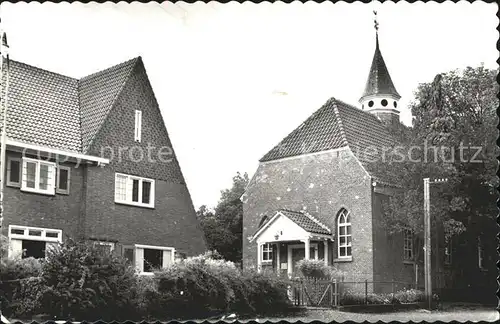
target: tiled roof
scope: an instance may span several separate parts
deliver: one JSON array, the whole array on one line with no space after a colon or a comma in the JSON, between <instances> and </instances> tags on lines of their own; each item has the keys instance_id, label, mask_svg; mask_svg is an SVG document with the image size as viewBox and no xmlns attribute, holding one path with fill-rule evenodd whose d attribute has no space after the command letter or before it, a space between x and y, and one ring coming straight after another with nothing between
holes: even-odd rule
<instances>
[{"instance_id":1,"label":"tiled roof","mask_svg":"<svg viewBox=\"0 0 500 324\"><path fill-rule=\"evenodd\" d=\"M81 152L80 119L80 113L78 101L78 80L22 63L10 60L10 67L7 128L8 137L13 140L75 152ZM4 74L3 84L5 85L6 74ZM0 121L4 118L1 112Z\"/></svg>"},{"instance_id":2,"label":"tiled roof","mask_svg":"<svg viewBox=\"0 0 500 324\"><path fill-rule=\"evenodd\" d=\"M365 88L361 99L367 96L379 94L388 94L396 96L399 100L400 96L395 87L393 83L381 53L379 46L378 36L377 34L376 43L376 47L371 67Z\"/></svg>"},{"instance_id":3,"label":"tiled roof","mask_svg":"<svg viewBox=\"0 0 500 324\"><path fill-rule=\"evenodd\" d=\"M140 58L135 58L107 69L90 75L79 80L79 95L81 111L81 134L83 151L86 152L94 137L100 128L117 97L131 73L133 68Z\"/></svg>"},{"instance_id":4,"label":"tiled roof","mask_svg":"<svg viewBox=\"0 0 500 324\"><path fill-rule=\"evenodd\" d=\"M288 210L281 209L283 210L278 211L308 232L311 233L328 235L332 234L331 230L328 227L317 220L312 216L307 213L303 212L299 212Z\"/></svg>"},{"instance_id":5,"label":"tiled roof","mask_svg":"<svg viewBox=\"0 0 500 324\"><path fill-rule=\"evenodd\" d=\"M357 157L368 172L377 180L385 176L377 172L376 164L382 162L381 154L384 147L391 147L396 143L385 126L376 116L334 98L331 98L317 111L300 126L286 137L259 161L263 162L293 156L329 150L349 146L353 153Z\"/></svg>"},{"instance_id":6,"label":"tiled roof","mask_svg":"<svg viewBox=\"0 0 500 324\"><path fill-rule=\"evenodd\" d=\"M334 109L335 101L333 98L328 101L318 110L297 128L286 137L259 161L263 162L293 156L323 151L342 147L347 145L345 137L342 134L341 126L339 122L339 118Z\"/></svg>"},{"instance_id":7,"label":"tiled roof","mask_svg":"<svg viewBox=\"0 0 500 324\"><path fill-rule=\"evenodd\" d=\"M140 57L120 64L100 72L90 75L79 80L15 61L10 60L10 69L7 128L7 134L10 139L25 143L38 145L72 152L85 153L93 137L97 132L105 119L113 103ZM3 114L0 115L1 124ZM6 76L4 72L4 84Z\"/></svg>"}]
</instances>

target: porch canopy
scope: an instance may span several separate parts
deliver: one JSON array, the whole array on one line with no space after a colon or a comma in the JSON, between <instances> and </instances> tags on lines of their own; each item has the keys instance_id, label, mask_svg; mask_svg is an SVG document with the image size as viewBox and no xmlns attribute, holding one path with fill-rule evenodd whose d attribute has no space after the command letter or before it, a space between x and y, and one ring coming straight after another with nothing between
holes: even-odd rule
<instances>
[{"instance_id":1,"label":"porch canopy","mask_svg":"<svg viewBox=\"0 0 500 324\"><path fill-rule=\"evenodd\" d=\"M255 234L251 237L250 242L256 241L258 248L258 267L261 268L261 249L263 245L272 243L277 244L287 242L299 241L304 243L304 259L310 259L310 251L311 241L322 241L324 245L324 256L325 264L328 264L328 241L333 240L333 234L330 228L305 211L296 211L281 209L275 213L273 217L259 227ZM291 259L291 254L288 254L289 259L287 263L291 263ZM287 267L291 272L291 264ZM315 257L317 258L317 252Z\"/></svg>"}]
</instances>

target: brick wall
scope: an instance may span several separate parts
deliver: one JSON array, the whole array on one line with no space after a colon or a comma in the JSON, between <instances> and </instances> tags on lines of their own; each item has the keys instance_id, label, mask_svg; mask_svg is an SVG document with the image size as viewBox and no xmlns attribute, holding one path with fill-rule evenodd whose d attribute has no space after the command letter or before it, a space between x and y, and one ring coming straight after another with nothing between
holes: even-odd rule
<instances>
[{"instance_id":1,"label":"brick wall","mask_svg":"<svg viewBox=\"0 0 500 324\"><path fill-rule=\"evenodd\" d=\"M76 164L66 163L62 163L62 165L71 166L70 195L65 195L57 194L53 196L34 193L23 192L19 188L6 186L5 190L4 205L5 211L2 234L8 236L8 225L16 225L57 229L61 229L63 233L63 237L74 237L78 234L79 213L81 202L83 171L81 167L75 168ZM21 153L11 152L7 152L7 157L21 157Z\"/></svg>"},{"instance_id":2,"label":"brick wall","mask_svg":"<svg viewBox=\"0 0 500 324\"><path fill-rule=\"evenodd\" d=\"M388 199L388 194L373 192L373 247L374 253L373 257L374 277L374 281L385 282L398 281L410 284L415 283L415 275L413 263L404 261L403 237L402 233L389 234L386 229L382 220L383 214L382 207L382 203ZM375 287L376 291L391 292L393 286L389 284L381 284ZM403 288L403 285L396 285L397 290Z\"/></svg>"},{"instance_id":3,"label":"brick wall","mask_svg":"<svg viewBox=\"0 0 500 324\"><path fill-rule=\"evenodd\" d=\"M251 268L255 269L257 264L256 242L249 243L248 238L256 232L261 218L265 215L272 217L279 208L286 208L299 211L304 209L335 230L336 216L341 208L346 208L351 212L353 236L353 258L352 262L335 263L336 266L347 273L346 279L372 279L373 270L372 249L371 182L370 178L348 149L343 150L261 163L250 183L243 198L244 203L243 232L243 258L244 268Z\"/></svg>"},{"instance_id":4,"label":"brick wall","mask_svg":"<svg viewBox=\"0 0 500 324\"><path fill-rule=\"evenodd\" d=\"M114 175L116 170L111 165L103 168L95 167L89 171L88 178L86 229L87 236L102 239L115 240L122 244L141 244L174 247L178 250L189 255L195 255L205 251L205 242L194 213L189 194L185 185L159 180L155 181L155 209L119 204L114 203ZM108 188L108 190L99 190L95 188Z\"/></svg>"},{"instance_id":5,"label":"brick wall","mask_svg":"<svg viewBox=\"0 0 500 324\"><path fill-rule=\"evenodd\" d=\"M131 76L125 85L109 115L95 139L91 148L93 154L100 155L105 152L104 157L111 159L111 164L103 168L89 167L87 179L86 236L99 238L104 237L126 244L140 244L170 246L190 255L202 253L206 250L206 243L193 206L189 192L186 186L165 127L162 116L141 60L139 61L132 72ZM155 179L155 208L151 209L114 203L114 182L115 172L130 174ZM142 137L140 143L134 141L135 109L142 111ZM158 152L162 150L173 154L163 156L170 161L162 162L158 157ZM153 159L148 159L148 147ZM120 148L123 152L119 158ZM141 149L144 156L141 160Z\"/></svg>"}]
</instances>

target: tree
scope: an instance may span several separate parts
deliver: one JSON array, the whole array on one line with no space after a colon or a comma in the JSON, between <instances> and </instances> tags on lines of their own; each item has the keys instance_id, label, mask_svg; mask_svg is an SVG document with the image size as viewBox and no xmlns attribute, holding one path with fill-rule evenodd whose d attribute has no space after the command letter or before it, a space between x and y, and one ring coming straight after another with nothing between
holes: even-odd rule
<instances>
[{"instance_id":1,"label":"tree","mask_svg":"<svg viewBox=\"0 0 500 324\"><path fill-rule=\"evenodd\" d=\"M476 68L469 67L462 71L453 71L437 75L432 83L421 84L415 93L415 101L410 104L413 117L413 128L399 127L393 130L399 142L399 152L405 152L405 158L402 162L397 153L390 156L387 162L380 164L380 172L385 173L391 182L399 184L401 188L384 205L386 215L383 225L391 232L400 232L404 228L410 227L416 234L416 241L421 240L423 233L423 178L449 178L448 183L431 186L431 209L433 225L441 224L447 239L459 235L464 244L471 249L476 248L476 238L478 234L495 235L496 231L495 218L497 214L495 188L499 185L496 175L498 150L496 144L497 132L491 131L497 127L498 121L496 117L498 85L496 81L498 70L490 70L481 66ZM409 153L413 153L410 160Z\"/></svg>"},{"instance_id":2,"label":"tree","mask_svg":"<svg viewBox=\"0 0 500 324\"><path fill-rule=\"evenodd\" d=\"M242 175L238 172L233 178L233 184L231 188L221 191L221 197L215 209L211 210L205 205L201 206L197 212L199 218L210 250L215 250L219 253L227 260L240 263L242 259L242 233L243 205L240 199L244 192L249 180L247 172Z\"/></svg>"}]
</instances>

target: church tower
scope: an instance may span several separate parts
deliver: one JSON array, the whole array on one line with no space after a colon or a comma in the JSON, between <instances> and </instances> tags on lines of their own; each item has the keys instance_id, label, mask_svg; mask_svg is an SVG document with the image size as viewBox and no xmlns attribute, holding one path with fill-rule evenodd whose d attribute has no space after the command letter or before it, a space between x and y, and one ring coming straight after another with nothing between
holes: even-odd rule
<instances>
[{"instance_id":1,"label":"church tower","mask_svg":"<svg viewBox=\"0 0 500 324\"><path fill-rule=\"evenodd\" d=\"M386 65L382 56L379 46L377 12L374 11L375 16L376 46L374 56L364 91L362 96L358 102L362 105L362 109L375 115L382 121L389 124L400 123L400 112L398 108L398 102L401 97L397 91L392 81Z\"/></svg>"}]
</instances>

